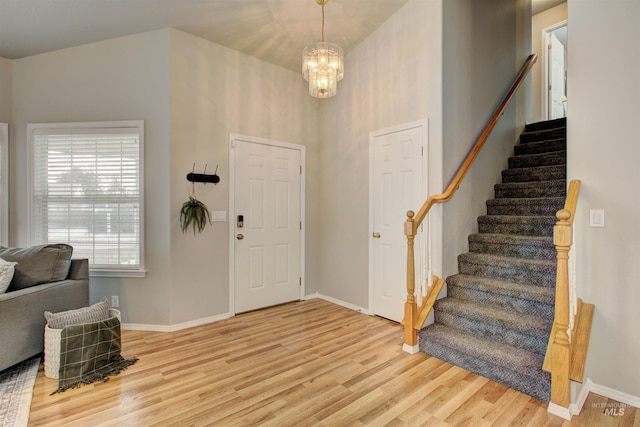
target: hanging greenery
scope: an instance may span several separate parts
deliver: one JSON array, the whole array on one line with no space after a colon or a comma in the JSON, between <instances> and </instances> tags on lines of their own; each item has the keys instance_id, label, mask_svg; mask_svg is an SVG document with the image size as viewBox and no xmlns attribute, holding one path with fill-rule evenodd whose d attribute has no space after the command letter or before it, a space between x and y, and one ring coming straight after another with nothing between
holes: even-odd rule
<instances>
[{"instance_id":1,"label":"hanging greenery","mask_svg":"<svg viewBox=\"0 0 640 427\"><path fill-rule=\"evenodd\" d=\"M193 229L194 234L196 233L196 229L200 234L208 223L211 223L211 217L210 212L206 205L191 195L187 201L182 206L180 213L180 223L182 232L185 234L190 225Z\"/></svg>"}]
</instances>

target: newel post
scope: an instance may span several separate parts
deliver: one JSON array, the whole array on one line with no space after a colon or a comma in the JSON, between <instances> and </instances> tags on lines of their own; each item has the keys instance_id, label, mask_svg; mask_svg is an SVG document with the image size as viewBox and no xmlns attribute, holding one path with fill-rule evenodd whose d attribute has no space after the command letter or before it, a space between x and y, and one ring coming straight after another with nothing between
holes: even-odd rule
<instances>
[{"instance_id":1,"label":"newel post","mask_svg":"<svg viewBox=\"0 0 640 427\"><path fill-rule=\"evenodd\" d=\"M417 331L414 326L417 313L417 306L415 298L415 274L414 251L414 240L415 236L414 217L415 213L412 211L408 211L404 228L404 232L407 237L407 270L406 278L407 298L405 303L404 318L404 332L405 350L407 347L414 348L418 343L418 338Z\"/></svg>"},{"instance_id":2,"label":"newel post","mask_svg":"<svg viewBox=\"0 0 640 427\"><path fill-rule=\"evenodd\" d=\"M569 278L568 255L572 241L572 227L570 222L571 214L570 210L562 209L557 214L558 221L554 227L553 241L557 251L557 267L554 326L555 334L553 338L551 372L551 402L564 408L568 408L570 401L569 377L570 373L570 345L568 329L569 325Z\"/></svg>"}]
</instances>

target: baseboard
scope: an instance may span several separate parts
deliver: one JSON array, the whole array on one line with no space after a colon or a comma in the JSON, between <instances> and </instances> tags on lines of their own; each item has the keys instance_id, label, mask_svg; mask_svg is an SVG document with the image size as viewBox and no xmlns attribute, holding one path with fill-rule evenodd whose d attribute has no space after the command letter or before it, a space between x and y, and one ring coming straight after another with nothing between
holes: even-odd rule
<instances>
[{"instance_id":1,"label":"baseboard","mask_svg":"<svg viewBox=\"0 0 640 427\"><path fill-rule=\"evenodd\" d=\"M317 293L307 295L303 298L306 300L317 298L321 299L346 308L369 315L369 310L359 306L337 299L315 292Z\"/></svg>"},{"instance_id":2,"label":"baseboard","mask_svg":"<svg viewBox=\"0 0 640 427\"><path fill-rule=\"evenodd\" d=\"M570 404L569 408L565 408L549 402L548 412L552 414L563 418L570 421L572 416L579 415L590 392L594 393L606 398L614 400L622 404L632 406L636 408L640 408L640 397L635 396L604 386L595 383L588 377L577 396L576 402ZM618 407L611 407L615 409Z\"/></svg>"},{"instance_id":3,"label":"baseboard","mask_svg":"<svg viewBox=\"0 0 640 427\"><path fill-rule=\"evenodd\" d=\"M640 408L640 397L631 395L602 385L591 382L589 378L587 381L591 383L590 392L594 393L613 400L632 406L636 408Z\"/></svg>"},{"instance_id":4,"label":"baseboard","mask_svg":"<svg viewBox=\"0 0 640 427\"><path fill-rule=\"evenodd\" d=\"M173 332L201 325L212 323L232 317L231 313L223 313L223 314L195 320L173 325L136 324L132 323L123 323L120 327L124 330L134 330L154 332ZM368 315L369 311L362 307L349 303L324 295L317 293L304 296L305 300L316 298L322 299L340 306Z\"/></svg>"},{"instance_id":5,"label":"baseboard","mask_svg":"<svg viewBox=\"0 0 640 427\"><path fill-rule=\"evenodd\" d=\"M173 332L189 328L208 324L227 319L233 316L229 313L224 313L222 314L172 325L163 325L143 324L123 323L121 326L123 330L134 330L154 332Z\"/></svg>"}]
</instances>

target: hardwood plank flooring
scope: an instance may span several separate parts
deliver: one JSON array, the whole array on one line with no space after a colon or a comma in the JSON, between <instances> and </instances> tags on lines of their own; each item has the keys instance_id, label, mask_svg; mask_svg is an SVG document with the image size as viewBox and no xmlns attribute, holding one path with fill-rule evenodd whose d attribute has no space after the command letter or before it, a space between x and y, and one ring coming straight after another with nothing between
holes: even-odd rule
<instances>
[{"instance_id":1,"label":"hardwood plank flooring","mask_svg":"<svg viewBox=\"0 0 640 427\"><path fill-rule=\"evenodd\" d=\"M123 356L140 358L138 362L107 382L88 385L50 396L57 387L57 380L45 378L42 364L35 384L29 426L360 426L480 426L503 425L544 426L640 426L640 412L591 393L581 414L569 422L547 413L545 403L422 353L412 355L402 352L403 331L399 325L377 317L364 315L319 299L314 299L242 314L220 322L171 333L123 331ZM605 409L616 407L616 414Z\"/></svg>"}]
</instances>

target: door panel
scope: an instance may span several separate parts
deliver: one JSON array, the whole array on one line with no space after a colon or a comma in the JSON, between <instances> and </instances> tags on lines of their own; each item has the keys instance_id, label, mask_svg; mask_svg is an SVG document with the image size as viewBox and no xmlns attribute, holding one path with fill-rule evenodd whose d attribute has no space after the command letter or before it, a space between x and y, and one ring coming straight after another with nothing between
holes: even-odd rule
<instances>
[{"instance_id":1,"label":"door panel","mask_svg":"<svg viewBox=\"0 0 640 427\"><path fill-rule=\"evenodd\" d=\"M242 312L300 299L301 263L301 152L297 150L241 140L235 147L234 208L235 232L234 247L234 290L235 312ZM243 215L244 227L238 227L238 215Z\"/></svg>"},{"instance_id":2,"label":"door panel","mask_svg":"<svg viewBox=\"0 0 640 427\"><path fill-rule=\"evenodd\" d=\"M374 314L399 322L402 320L404 303L406 295L406 263L407 245L403 230L407 210L419 208L424 198L423 183L422 134L424 129L420 126L413 126L405 129L377 135L372 140L373 159L372 184L372 212L371 216L373 233L372 240L372 309ZM420 264L421 260L417 259L417 272L421 271ZM420 236L416 240L416 246L420 248Z\"/></svg>"}]
</instances>

